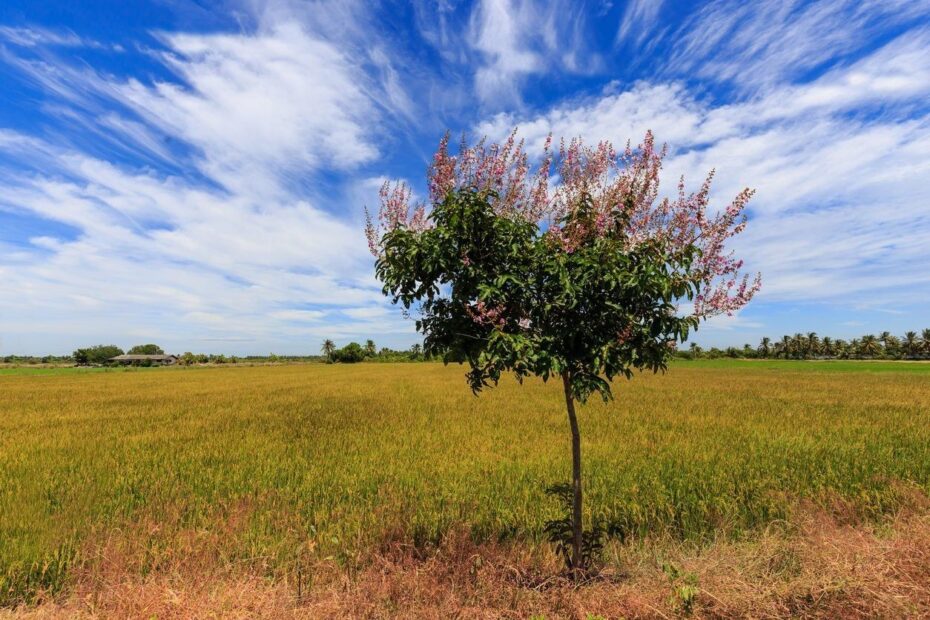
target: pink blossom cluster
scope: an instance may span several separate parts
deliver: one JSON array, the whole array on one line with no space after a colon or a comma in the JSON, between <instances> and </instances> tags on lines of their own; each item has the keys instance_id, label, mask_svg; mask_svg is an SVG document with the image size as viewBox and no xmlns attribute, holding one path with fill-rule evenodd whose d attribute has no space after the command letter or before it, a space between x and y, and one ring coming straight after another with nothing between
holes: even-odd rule
<instances>
[{"instance_id":1,"label":"pink blossom cluster","mask_svg":"<svg viewBox=\"0 0 930 620\"><path fill-rule=\"evenodd\" d=\"M503 327L506 322L502 308L486 304L479 299L476 303L470 305L466 305L465 309L470 318L475 322L480 324L489 325L500 328Z\"/></svg>"},{"instance_id":2,"label":"pink blossom cluster","mask_svg":"<svg viewBox=\"0 0 930 620\"><path fill-rule=\"evenodd\" d=\"M399 182L392 185L389 181L385 181L379 191L380 208L379 213L379 224L375 225L366 209L366 235L370 251L376 256L379 254L379 241L382 231L393 230L400 227L405 227L415 231L420 231L426 228L428 222L425 204L421 203L415 204L411 209L410 200L413 192L405 182Z\"/></svg>"},{"instance_id":3,"label":"pink blossom cluster","mask_svg":"<svg viewBox=\"0 0 930 620\"><path fill-rule=\"evenodd\" d=\"M503 144L487 144L484 138L472 147L463 139L457 155L450 155L448 148L448 135L442 139L428 171L429 197L433 203L440 202L452 191L458 188L468 188L483 192L494 192L493 206L498 215L523 217L531 221L538 221L543 217L548 203L547 188L551 157L549 153L551 139L547 139L543 160L535 175L529 176L530 168L522 139L517 143L515 129Z\"/></svg>"},{"instance_id":4,"label":"pink blossom cluster","mask_svg":"<svg viewBox=\"0 0 930 620\"><path fill-rule=\"evenodd\" d=\"M627 342L632 338L633 332L632 325L627 325L622 329L617 332L617 341L619 344L623 344Z\"/></svg>"},{"instance_id":5,"label":"pink blossom cluster","mask_svg":"<svg viewBox=\"0 0 930 620\"><path fill-rule=\"evenodd\" d=\"M679 180L676 197L659 199L659 179L666 148L656 149L651 131L635 150L628 144L621 154L606 140L591 148L578 138L559 144L556 179L550 179L554 159L549 136L537 169L532 175L522 140L517 142L515 129L504 143L487 145L485 139L470 147L463 141L456 156L449 153L447 136L442 139L428 170L429 203L437 204L455 189L466 188L493 194L492 206L500 216L517 217L542 224L546 235L569 253L597 238L611 236L624 239L628 249L648 240L660 240L673 254L695 246L701 251L687 277L701 288L693 306L695 315L703 317L732 312L744 306L761 287L760 276L740 275L742 262L724 248L728 239L741 232L746 224L744 209L754 192L746 188L723 210L713 215L707 211L713 170L697 192L686 194L684 179ZM373 254L378 255L380 235L401 226L417 232L430 226L425 203L410 205L411 193L405 183L382 187L377 225L369 218L366 231ZM489 309L474 310L482 322L490 319ZM586 217L573 217L584 207Z\"/></svg>"},{"instance_id":6,"label":"pink blossom cluster","mask_svg":"<svg viewBox=\"0 0 930 620\"><path fill-rule=\"evenodd\" d=\"M493 193L492 203L496 213L509 217L521 217L537 223L545 216L549 202L548 193L549 171L551 166L550 139L546 141L544 157L533 176L528 175L530 168L523 141L517 141L515 129L503 144L489 144L483 139L472 147L463 139L456 156L449 153L449 134L443 137L428 169L427 177L429 203L434 204L441 202L449 193L458 188L467 188L482 192ZM366 232L370 249L376 257L379 253L379 242L383 234L400 226L416 231L422 230L430 225L427 215L427 205L422 202L411 204L412 193L405 182L393 184L385 183L380 192L380 205L377 222L368 214Z\"/></svg>"}]
</instances>

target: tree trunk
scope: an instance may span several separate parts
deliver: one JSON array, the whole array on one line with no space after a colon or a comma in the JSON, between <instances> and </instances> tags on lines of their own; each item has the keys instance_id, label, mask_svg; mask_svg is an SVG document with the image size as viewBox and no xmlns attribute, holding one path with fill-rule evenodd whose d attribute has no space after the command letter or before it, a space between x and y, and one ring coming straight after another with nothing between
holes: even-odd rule
<instances>
[{"instance_id":1,"label":"tree trunk","mask_svg":"<svg viewBox=\"0 0 930 620\"><path fill-rule=\"evenodd\" d=\"M574 399L571 392L570 374L566 371L562 373L567 411L572 435L572 477L573 499L573 517L572 521L573 531L572 560L572 569L576 575L585 568L582 553L583 516L582 509L581 453L580 434L574 404Z\"/></svg>"}]
</instances>

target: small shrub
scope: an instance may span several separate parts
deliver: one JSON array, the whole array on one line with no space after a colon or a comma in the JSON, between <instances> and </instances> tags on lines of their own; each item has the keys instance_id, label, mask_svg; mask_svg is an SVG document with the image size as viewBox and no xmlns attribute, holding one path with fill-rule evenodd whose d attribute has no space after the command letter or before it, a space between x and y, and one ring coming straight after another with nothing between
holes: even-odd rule
<instances>
[{"instance_id":1,"label":"small shrub","mask_svg":"<svg viewBox=\"0 0 930 620\"><path fill-rule=\"evenodd\" d=\"M673 563L664 563L662 569L668 578L673 590L673 596L671 602L673 606L680 609L684 615L692 615L699 591L698 584L698 580L696 574L692 572L685 572L680 569Z\"/></svg>"},{"instance_id":2,"label":"small shrub","mask_svg":"<svg viewBox=\"0 0 930 620\"><path fill-rule=\"evenodd\" d=\"M589 570L598 563L603 549L606 532L600 524L596 523L589 529L582 531L581 561L576 564L573 555L573 489L570 483L559 483L546 488L546 494L557 499L562 507L563 514L561 518L549 521L545 525L544 530L550 543L554 545L556 553L565 561L566 565L570 571L583 570Z\"/></svg>"}]
</instances>

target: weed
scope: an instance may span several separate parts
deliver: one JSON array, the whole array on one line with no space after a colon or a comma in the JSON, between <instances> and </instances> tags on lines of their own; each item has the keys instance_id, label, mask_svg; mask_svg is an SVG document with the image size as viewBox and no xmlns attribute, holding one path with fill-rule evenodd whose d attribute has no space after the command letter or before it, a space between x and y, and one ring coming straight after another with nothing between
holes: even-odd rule
<instances>
[{"instance_id":1,"label":"weed","mask_svg":"<svg viewBox=\"0 0 930 620\"><path fill-rule=\"evenodd\" d=\"M679 608L684 615L692 615L697 597L700 591L698 587L698 579L696 574L692 572L684 572L673 563L667 562L662 564L662 571L667 577L673 590L673 595L671 603L672 607Z\"/></svg>"},{"instance_id":2,"label":"weed","mask_svg":"<svg viewBox=\"0 0 930 620\"><path fill-rule=\"evenodd\" d=\"M597 566L603 549L606 532L598 523L593 524L591 528L582 531L581 567L576 567L572 556L573 532L573 491L570 483L558 483L545 488L546 494L557 499L562 510L562 517L558 519L547 521L544 528L548 541L553 545L557 555L563 559L569 571L577 568L589 572Z\"/></svg>"}]
</instances>

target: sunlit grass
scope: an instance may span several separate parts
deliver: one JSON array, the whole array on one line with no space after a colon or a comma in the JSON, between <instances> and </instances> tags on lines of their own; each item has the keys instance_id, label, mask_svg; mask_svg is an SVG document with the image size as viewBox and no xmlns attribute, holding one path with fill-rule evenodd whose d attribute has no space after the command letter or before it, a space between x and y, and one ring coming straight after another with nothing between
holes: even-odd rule
<instances>
[{"instance_id":1,"label":"sunlit grass","mask_svg":"<svg viewBox=\"0 0 930 620\"><path fill-rule=\"evenodd\" d=\"M292 366L152 369L125 372L9 371L0 378L0 603L28 599L34 591L60 588L71 565L90 561L90 550L115 531L132 533L151 558L137 568L147 571L181 531L224 533L216 544L227 561L257 561L273 574L307 555L331 555L346 562L390 536L422 543L435 540L452 527L467 526L478 539L514 538L536 543L558 507L543 494L547 485L570 477L568 427L558 386L508 381L476 398L466 389L462 368L430 364L362 364L354 366L311 364ZM689 539L734 536L788 515L800 497L817 502L844 500L863 519L895 510L902 500L902 482L930 491L930 364L723 362L676 363L666 376L644 376L616 385L616 402L592 402L580 410L589 517L603 521L619 536L667 535Z\"/></svg>"}]
</instances>

